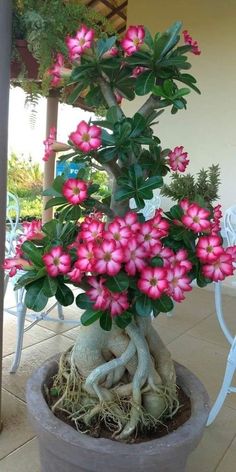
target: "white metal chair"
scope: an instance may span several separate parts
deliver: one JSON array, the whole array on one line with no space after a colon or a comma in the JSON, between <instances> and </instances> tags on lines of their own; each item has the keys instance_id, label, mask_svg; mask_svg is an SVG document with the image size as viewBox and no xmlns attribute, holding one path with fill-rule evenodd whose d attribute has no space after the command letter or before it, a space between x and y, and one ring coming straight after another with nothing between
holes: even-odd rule
<instances>
[{"instance_id":1,"label":"white metal chair","mask_svg":"<svg viewBox=\"0 0 236 472\"><path fill-rule=\"evenodd\" d=\"M10 372L15 373L19 367L23 343L23 339L24 333L30 329L36 324L42 320L67 323L78 325L81 322L73 320L65 320L62 307L57 301L40 313L27 313L27 308L24 302L25 292L24 288L21 288L15 291L15 305L11 307L4 307L5 311L16 316L17 320L16 350ZM20 216L20 207L18 198L8 191L7 196L6 221L6 252L5 250L6 257L10 257L14 256L16 243L21 231L19 222ZM7 290L9 279L9 275L6 270L4 278L4 297ZM49 316L50 312L56 307L57 307L58 318L52 317ZM26 328L25 323L26 314L27 314L27 319L33 320ZM17 276L13 277L13 281L16 281L16 277L23 275L24 271L18 271Z\"/></svg>"},{"instance_id":2,"label":"white metal chair","mask_svg":"<svg viewBox=\"0 0 236 472\"><path fill-rule=\"evenodd\" d=\"M221 388L209 415L207 425L208 426L214 421L224 403L227 394L232 393L236 393L236 387L232 386L232 381L236 368L236 335L233 335L228 328L224 318L222 302L222 284L219 282L214 284L215 296L215 307L218 320L221 328L225 336L231 347L227 359L225 373ZM224 230L227 246L231 246L236 244L236 206L232 206L225 212L224 219Z\"/></svg>"}]
</instances>

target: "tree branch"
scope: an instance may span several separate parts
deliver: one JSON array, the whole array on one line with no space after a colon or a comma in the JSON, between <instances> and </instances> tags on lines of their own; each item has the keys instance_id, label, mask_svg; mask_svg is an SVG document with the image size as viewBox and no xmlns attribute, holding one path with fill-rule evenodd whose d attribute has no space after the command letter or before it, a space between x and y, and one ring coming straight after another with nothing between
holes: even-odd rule
<instances>
[{"instance_id":1,"label":"tree branch","mask_svg":"<svg viewBox=\"0 0 236 472\"><path fill-rule=\"evenodd\" d=\"M160 108L162 108L162 106L160 102L160 98L156 96L152 95L150 95L150 96L138 111L138 113L145 117L148 117L153 110Z\"/></svg>"},{"instance_id":2,"label":"tree branch","mask_svg":"<svg viewBox=\"0 0 236 472\"><path fill-rule=\"evenodd\" d=\"M124 117L124 113L123 112L117 103L116 98L109 84L104 78L100 77L98 79L98 83L99 85L104 98L107 103L109 107L115 106L118 108L119 112L120 118Z\"/></svg>"}]
</instances>

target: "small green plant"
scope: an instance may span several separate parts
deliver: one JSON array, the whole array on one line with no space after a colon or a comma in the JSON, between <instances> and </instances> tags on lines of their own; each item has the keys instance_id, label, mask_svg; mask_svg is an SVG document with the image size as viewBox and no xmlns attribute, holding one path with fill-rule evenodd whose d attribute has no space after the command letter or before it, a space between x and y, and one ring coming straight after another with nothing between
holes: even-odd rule
<instances>
[{"instance_id":1,"label":"small green plant","mask_svg":"<svg viewBox=\"0 0 236 472\"><path fill-rule=\"evenodd\" d=\"M212 165L207 169L202 169L198 172L196 176L190 174L182 175L176 172L171 175L171 183L168 185L164 185L161 190L161 194L165 196L170 198L175 201L179 201L185 198L190 199L188 200L196 201L197 196L201 195L202 199L206 202L210 204L214 201L218 199L218 191L220 183L220 168L218 164L216 165Z\"/></svg>"}]
</instances>

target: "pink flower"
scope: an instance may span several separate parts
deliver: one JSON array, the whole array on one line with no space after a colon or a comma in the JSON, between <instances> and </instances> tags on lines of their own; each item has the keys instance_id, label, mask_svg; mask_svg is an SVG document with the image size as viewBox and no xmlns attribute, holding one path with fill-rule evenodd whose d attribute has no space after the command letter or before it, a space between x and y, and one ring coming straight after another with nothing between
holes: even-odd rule
<instances>
[{"instance_id":1,"label":"pink flower","mask_svg":"<svg viewBox=\"0 0 236 472\"><path fill-rule=\"evenodd\" d=\"M98 281L96 277L91 276L87 278L87 279L89 283L93 288L90 289L86 291L86 293L90 299L91 301L95 302L94 304L94 308L100 310L105 310L108 308L109 304L108 294L109 292L107 288L103 286L105 279L101 278Z\"/></svg>"},{"instance_id":2,"label":"pink flower","mask_svg":"<svg viewBox=\"0 0 236 472\"><path fill-rule=\"evenodd\" d=\"M167 279L169 283L169 293L170 295L175 301L180 302L185 299L184 292L186 291L190 291L192 290L190 278L186 276L186 271L184 267L179 266L175 266L174 268L168 270L167 273Z\"/></svg>"},{"instance_id":3,"label":"pink flower","mask_svg":"<svg viewBox=\"0 0 236 472\"><path fill-rule=\"evenodd\" d=\"M155 216L148 222L152 224L153 228L155 228L157 232L157 236L160 238L165 237L168 235L170 225L168 221L162 216L162 211L161 209L157 209L155 213Z\"/></svg>"},{"instance_id":4,"label":"pink flower","mask_svg":"<svg viewBox=\"0 0 236 472\"><path fill-rule=\"evenodd\" d=\"M120 271L123 260L124 254L123 256L123 251L121 248L117 248L114 241L108 241L104 240L100 246L94 249L94 253L95 259L94 269L97 273L102 274L108 274L112 276L116 275Z\"/></svg>"},{"instance_id":5,"label":"pink flower","mask_svg":"<svg viewBox=\"0 0 236 472\"><path fill-rule=\"evenodd\" d=\"M61 274L66 274L70 272L71 266L71 259L69 255L65 252L64 252L62 247L60 246L55 246L47 253L42 257L44 263L47 271L50 276L52 277L56 277Z\"/></svg>"},{"instance_id":6,"label":"pink flower","mask_svg":"<svg viewBox=\"0 0 236 472\"><path fill-rule=\"evenodd\" d=\"M147 70L148 70L148 68L140 66L136 66L132 71L132 73L131 77L136 78L141 74Z\"/></svg>"},{"instance_id":7,"label":"pink flower","mask_svg":"<svg viewBox=\"0 0 236 472\"><path fill-rule=\"evenodd\" d=\"M188 152L183 152L183 146L178 146L180 147L175 147L173 151L171 151L168 155L168 163L170 167L173 171L177 171L184 172L189 162L188 156Z\"/></svg>"},{"instance_id":8,"label":"pink flower","mask_svg":"<svg viewBox=\"0 0 236 472\"><path fill-rule=\"evenodd\" d=\"M173 268L177 266L183 268L185 271L186 272L190 271L192 267L192 263L188 260L188 253L186 249L179 249L176 254L173 255L170 259L171 265Z\"/></svg>"},{"instance_id":9,"label":"pink flower","mask_svg":"<svg viewBox=\"0 0 236 472\"><path fill-rule=\"evenodd\" d=\"M144 42L145 34L145 30L143 26L141 25L137 25L139 26L130 26L126 32L124 37L121 42L121 46L124 51L128 56L133 54L139 50L141 46Z\"/></svg>"},{"instance_id":10,"label":"pink flower","mask_svg":"<svg viewBox=\"0 0 236 472\"><path fill-rule=\"evenodd\" d=\"M16 256L17 257L7 258L5 259L3 264L2 267L5 270L9 270L9 276L12 277L17 273L17 270L26 270L32 267L32 264L28 261L20 257Z\"/></svg>"},{"instance_id":11,"label":"pink flower","mask_svg":"<svg viewBox=\"0 0 236 472\"><path fill-rule=\"evenodd\" d=\"M101 241L101 240L103 233L104 227L104 223L95 219L91 219L90 223L86 224L88 223L85 221L81 224L82 230L80 234L80 237L87 242L91 241L95 241L97 242Z\"/></svg>"},{"instance_id":12,"label":"pink flower","mask_svg":"<svg viewBox=\"0 0 236 472\"><path fill-rule=\"evenodd\" d=\"M211 222L211 232L215 234L217 234L220 232L221 228L220 220L222 217L221 205L217 205L217 206L213 208L213 218Z\"/></svg>"},{"instance_id":13,"label":"pink flower","mask_svg":"<svg viewBox=\"0 0 236 472\"><path fill-rule=\"evenodd\" d=\"M110 292L109 290L108 298L109 304L108 308L110 312L112 317L118 316L129 308L129 304L126 292L122 293L118 293Z\"/></svg>"},{"instance_id":14,"label":"pink flower","mask_svg":"<svg viewBox=\"0 0 236 472\"><path fill-rule=\"evenodd\" d=\"M83 272L91 272L93 268L94 259L94 255L93 250L94 250L94 246L93 242L87 242L87 244L83 244L79 245L77 249L77 253L78 259L76 263L76 267L80 269Z\"/></svg>"},{"instance_id":15,"label":"pink flower","mask_svg":"<svg viewBox=\"0 0 236 472\"><path fill-rule=\"evenodd\" d=\"M224 280L226 276L234 275L233 274L233 263L231 255L225 252L223 252L216 260L202 266L202 272L205 277L210 279L216 282Z\"/></svg>"},{"instance_id":16,"label":"pink flower","mask_svg":"<svg viewBox=\"0 0 236 472\"><path fill-rule=\"evenodd\" d=\"M208 262L212 262L216 260L224 251L222 247L222 240L219 236L215 235L210 235L212 236L204 236L200 237L196 247L196 254L199 259L204 263Z\"/></svg>"},{"instance_id":17,"label":"pink flower","mask_svg":"<svg viewBox=\"0 0 236 472\"><path fill-rule=\"evenodd\" d=\"M166 269L167 266L169 268L171 264L171 259L172 261L174 256L175 256L174 252L171 248L163 246L158 255L157 253L156 255L162 258L163 260L163 265Z\"/></svg>"},{"instance_id":18,"label":"pink flower","mask_svg":"<svg viewBox=\"0 0 236 472\"><path fill-rule=\"evenodd\" d=\"M186 214L191 204L188 200L187 198L183 199L179 202L179 204L180 208L182 209L185 214Z\"/></svg>"},{"instance_id":19,"label":"pink flower","mask_svg":"<svg viewBox=\"0 0 236 472\"><path fill-rule=\"evenodd\" d=\"M152 225L151 221L147 221L141 225L139 232L137 235L137 240L138 242L147 252L150 251L153 246L158 242L159 238L159 231Z\"/></svg>"},{"instance_id":20,"label":"pink flower","mask_svg":"<svg viewBox=\"0 0 236 472\"><path fill-rule=\"evenodd\" d=\"M182 217L181 220L184 225L191 230L196 233L204 231L207 231L210 227L210 223L209 219L210 215L210 211L204 208L201 208L198 204L194 203L192 203L188 208L186 212Z\"/></svg>"},{"instance_id":21,"label":"pink flower","mask_svg":"<svg viewBox=\"0 0 236 472\"><path fill-rule=\"evenodd\" d=\"M140 291L146 294L149 298L156 299L160 298L161 296L168 288L167 274L166 269L158 267L145 267L141 273L141 277L138 282L138 287Z\"/></svg>"},{"instance_id":22,"label":"pink flower","mask_svg":"<svg viewBox=\"0 0 236 472\"><path fill-rule=\"evenodd\" d=\"M52 148L52 146L54 143L56 139L56 128L51 126L48 138L45 138L47 139L43 141L43 143L45 147L45 151L43 159L44 161L48 161L49 158L53 156L54 152Z\"/></svg>"},{"instance_id":23,"label":"pink flower","mask_svg":"<svg viewBox=\"0 0 236 472\"><path fill-rule=\"evenodd\" d=\"M136 271L142 271L143 268L147 265L145 261L146 253L146 251L140 246L135 238L132 238L129 242L129 243L124 249L124 262L126 262L125 267L125 269L128 274L128 275L133 276L136 274Z\"/></svg>"},{"instance_id":24,"label":"pink flower","mask_svg":"<svg viewBox=\"0 0 236 472\"><path fill-rule=\"evenodd\" d=\"M82 275L80 270L77 266L77 262L75 262L75 263L71 270L67 274L71 281L75 283L79 283L81 281Z\"/></svg>"},{"instance_id":25,"label":"pink flower","mask_svg":"<svg viewBox=\"0 0 236 472\"><path fill-rule=\"evenodd\" d=\"M69 56L72 61L77 59L83 54L85 50L91 48L94 37L95 32L91 29L89 29L84 25L82 25L81 29L77 31L76 35L73 37L68 37L66 38L66 42L69 52Z\"/></svg>"},{"instance_id":26,"label":"pink flower","mask_svg":"<svg viewBox=\"0 0 236 472\"><path fill-rule=\"evenodd\" d=\"M236 246L234 245L235 246L230 246L225 249L225 253L230 255L232 258L233 263L235 263L236 261Z\"/></svg>"},{"instance_id":27,"label":"pink flower","mask_svg":"<svg viewBox=\"0 0 236 472\"><path fill-rule=\"evenodd\" d=\"M102 57L105 58L109 58L114 57L118 55L119 51L117 47L113 46L113 47L109 49L109 50L104 53Z\"/></svg>"},{"instance_id":28,"label":"pink flower","mask_svg":"<svg viewBox=\"0 0 236 472\"><path fill-rule=\"evenodd\" d=\"M121 226L122 227L127 226L132 232L133 233L137 233L135 232L139 231L141 225L138 219L137 213L130 211L126 213L126 215L122 218L123 217L118 217L117 216L116 221L118 221Z\"/></svg>"},{"instance_id":29,"label":"pink flower","mask_svg":"<svg viewBox=\"0 0 236 472\"><path fill-rule=\"evenodd\" d=\"M88 192L87 194L88 187L87 183L85 181L74 178L69 178L63 185L62 192L64 196L70 204L75 205L77 205L81 203L88 198Z\"/></svg>"},{"instance_id":30,"label":"pink flower","mask_svg":"<svg viewBox=\"0 0 236 472\"><path fill-rule=\"evenodd\" d=\"M93 125L92 126L88 125L85 121L81 121L78 125L76 131L71 133L68 140L72 141L75 146L79 148L82 152L86 153L92 150L98 149L101 145L101 134L102 130L100 127Z\"/></svg>"},{"instance_id":31,"label":"pink flower","mask_svg":"<svg viewBox=\"0 0 236 472\"><path fill-rule=\"evenodd\" d=\"M58 53L56 57L56 61L52 67L48 70L49 75L51 75L51 85L54 86L58 86L60 83L62 78L62 74L64 69L64 58L62 54L60 53Z\"/></svg>"},{"instance_id":32,"label":"pink flower","mask_svg":"<svg viewBox=\"0 0 236 472\"><path fill-rule=\"evenodd\" d=\"M126 247L131 236L131 232L129 228L126 226L121 227L121 226L117 220L115 220L109 224L107 230L104 234L104 239L112 241L114 241L117 247Z\"/></svg>"},{"instance_id":33,"label":"pink flower","mask_svg":"<svg viewBox=\"0 0 236 472\"><path fill-rule=\"evenodd\" d=\"M183 30L184 41L186 45L188 45L192 46L191 52L196 55L200 55L201 53L201 49L200 51L198 43L197 41L192 39L192 38L189 34L187 30L185 30L184 32Z\"/></svg>"}]
</instances>

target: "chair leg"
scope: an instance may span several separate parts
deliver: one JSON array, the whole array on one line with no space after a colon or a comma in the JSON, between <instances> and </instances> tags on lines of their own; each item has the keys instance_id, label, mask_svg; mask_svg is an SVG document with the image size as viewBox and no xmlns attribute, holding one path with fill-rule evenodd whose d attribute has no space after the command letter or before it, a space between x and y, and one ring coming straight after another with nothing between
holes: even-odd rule
<instances>
[{"instance_id":1,"label":"chair leg","mask_svg":"<svg viewBox=\"0 0 236 472\"><path fill-rule=\"evenodd\" d=\"M10 373L15 373L17 370L19 366L21 358L22 348L23 344L24 328L26 311L27 309L25 304L24 303L24 295L22 292L20 301L17 305L17 334L16 349L13 362L10 371Z\"/></svg>"},{"instance_id":2,"label":"chair leg","mask_svg":"<svg viewBox=\"0 0 236 472\"><path fill-rule=\"evenodd\" d=\"M62 305L59 303L57 303L58 318L61 320L64 320L64 317Z\"/></svg>"},{"instance_id":3,"label":"chair leg","mask_svg":"<svg viewBox=\"0 0 236 472\"><path fill-rule=\"evenodd\" d=\"M220 391L214 404L211 410L208 418L207 425L208 427L214 421L220 410L223 405L224 402L227 395L230 391L231 384L236 368L236 343L235 340L230 350L227 361L225 373L223 382Z\"/></svg>"}]
</instances>

